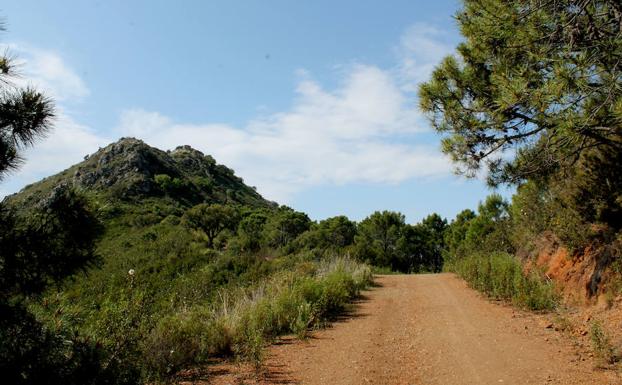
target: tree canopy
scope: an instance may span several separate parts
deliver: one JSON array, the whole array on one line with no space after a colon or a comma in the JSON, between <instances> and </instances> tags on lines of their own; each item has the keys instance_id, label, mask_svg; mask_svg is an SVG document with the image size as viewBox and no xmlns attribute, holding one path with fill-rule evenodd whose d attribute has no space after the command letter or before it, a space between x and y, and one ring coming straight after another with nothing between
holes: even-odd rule
<instances>
[{"instance_id":1,"label":"tree canopy","mask_svg":"<svg viewBox=\"0 0 622 385\"><path fill-rule=\"evenodd\" d=\"M99 346L66 331L59 325L53 330L43 325L26 305L26 300L40 295L49 285L61 283L65 278L85 267L96 260L94 243L100 227L86 200L66 185L55 186L50 195L23 213L16 213L0 202L0 368L7 383L18 384L62 383L69 384L98 383L109 383L115 366L113 362L104 364ZM34 88L17 88L13 82L16 75L13 58L6 53L0 56L0 180L10 171L18 169L23 160L22 153L25 148L32 145L51 129L54 116L53 102Z\"/></svg>"},{"instance_id":2,"label":"tree canopy","mask_svg":"<svg viewBox=\"0 0 622 385\"><path fill-rule=\"evenodd\" d=\"M49 131L54 117L54 106L51 100L41 93L32 88L20 88L13 85L17 75L14 57L6 53L0 56L0 181L11 170L16 170L21 164L23 160L21 152L24 148L31 145ZM5 28L0 23L0 32L4 32Z\"/></svg>"},{"instance_id":3,"label":"tree canopy","mask_svg":"<svg viewBox=\"0 0 622 385\"><path fill-rule=\"evenodd\" d=\"M483 165L487 166L489 183L493 185L519 182L527 178L538 177L572 166L584 155L594 149L619 154L622 150L622 7L618 0L567 0L557 1L535 0L465 0L463 8L456 17L465 41L458 46L456 55L449 56L435 69L430 80L420 86L420 106L429 116L434 128L443 135L442 148L456 163L460 172L473 176Z\"/></svg>"},{"instance_id":4,"label":"tree canopy","mask_svg":"<svg viewBox=\"0 0 622 385\"><path fill-rule=\"evenodd\" d=\"M238 223L238 213L235 208L227 205L202 203L188 210L184 215L183 219L186 224L193 229L200 231L207 237L208 247L213 247L215 238L222 231L226 229L234 230Z\"/></svg>"},{"instance_id":5,"label":"tree canopy","mask_svg":"<svg viewBox=\"0 0 622 385\"><path fill-rule=\"evenodd\" d=\"M411 272L431 271L436 272L441 271L443 264L444 235L447 225L446 220L442 219L438 214L434 213L425 218L419 224L411 225L405 223L405 217L402 213L387 211L376 211L366 218L358 226L358 230L355 239L355 250L358 258L376 266L387 267L394 271Z\"/></svg>"},{"instance_id":6,"label":"tree canopy","mask_svg":"<svg viewBox=\"0 0 622 385\"><path fill-rule=\"evenodd\" d=\"M296 211L288 207L283 206L273 215L267 221L264 229L265 231L265 240L268 246L277 248L285 246L295 239L298 236L309 229L311 225L311 221L308 216L304 213Z\"/></svg>"}]
</instances>

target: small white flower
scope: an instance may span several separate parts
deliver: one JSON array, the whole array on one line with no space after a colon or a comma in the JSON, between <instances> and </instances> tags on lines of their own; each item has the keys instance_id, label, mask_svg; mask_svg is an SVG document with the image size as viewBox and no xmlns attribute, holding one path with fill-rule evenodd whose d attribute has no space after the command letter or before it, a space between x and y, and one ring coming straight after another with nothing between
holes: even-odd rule
<instances>
[{"instance_id":1,"label":"small white flower","mask_svg":"<svg viewBox=\"0 0 622 385\"><path fill-rule=\"evenodd\" d=\"M134 269L130 269L128 272L128 273L130 276L134 276L135 272L135 271Z\"/></svg>"},{"instance_id":2,"label":"small white flower","mask_svg":"<svg viewBox=\"0 0 622 385\"><path fill-rule=\"evenodd\" d=\"M174 350L170 350L170 354L173 354L174 352Z\"/></svg>"}]
</instances>

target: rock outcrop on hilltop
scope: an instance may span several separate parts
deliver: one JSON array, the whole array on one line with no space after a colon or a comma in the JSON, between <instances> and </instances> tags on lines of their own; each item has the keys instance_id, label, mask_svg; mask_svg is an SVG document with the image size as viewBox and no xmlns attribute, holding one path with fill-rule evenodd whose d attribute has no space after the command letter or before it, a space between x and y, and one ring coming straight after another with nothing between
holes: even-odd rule
<instances>
[{"instance_id":1,"label":"rock outcrop on hilltop","mask_svg":"<svg viewBox=\"0 0 622 385\"><path fill-rule=\"evenodd\" d=\"M203 202L234 203L258 207L275 205L266 200L252 188L248 186L227 167L216 163L214 158L187 145L178 147L171 151L164 151L150 146L141 140L133 138L121 138L121 139L85 157L83 161L57 174L25 187L22 191L6 199L19 205L35 202L47 195L58 185L69 185L79 190L109 198L132 200L165 196L191 204Z\"/></svg>"}]
</instances>

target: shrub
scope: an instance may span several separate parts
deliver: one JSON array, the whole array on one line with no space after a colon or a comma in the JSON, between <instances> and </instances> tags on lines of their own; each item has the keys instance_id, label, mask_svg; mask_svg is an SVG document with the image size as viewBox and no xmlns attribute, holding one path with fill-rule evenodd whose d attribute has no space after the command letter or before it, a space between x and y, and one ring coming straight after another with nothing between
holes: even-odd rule
<instances>
[{"instance_id":1,"label":"shrub","mask_svg":"<svg viewBox=\"0 0 622 385\"><path fill-rule=\"evenodd\" d=\"M511 255L506 253L492 253L488 254L471 254L454 262L453 269L474 288L495 299L510 301L519 306L534 310L549 310L555 308L559 300L552 283L545 279L542 275L535 271L524 273L521 262Z\"/></svg>"},{"instance_id":2,"label":"shrub","mask_svg":"<svg viewBox=\"0 0 622 385\"><path fill-rule=\"evenodd\" d=\"M64 330L49 330L23 308L0 304L0 366L4 383L17 385L40 384L65 384L70 385L95 384L115 384L119 385L132 384L138 382L138 373L125 370L116 362L109 360L102 346L89 339Z\"/></svg>"},{"instance_id":3,"label":"shrub","mask_svg":"<svg viewBox=\"0 0 622 385\"><path fill-rule=\"evenodd\" d=\"M619 353L612 343L609 335L605 331L601 322L599 321L595 321L591 323L590 336L594 353L599 365L604 365L613 364L620 359Z\"/></svg>"},{"instance_id":4,"label":"shrub","mask_svg":"<svg viewBox=\"0 0 622 385\"><path fill-rule=\"evenodd\" d=\"M162 378L172 374L181 369L204 361L209 357L225 355L231 353L231 339L230 332L222 319L214 319L212 315L203 308L199 308L195 311L176 314L161 319L145 340L141 349L148 373L146 377Z\"/></svg>"},{"instance_id":5,"label":"shrub","mask_svg":"<svg viewBox=\"0 0 622 385\"><path fill-rule=\"evenodd\" d=\"M158 174L154 176L154 180L163 192L173 195L178 194L183 191L189 187L189 182L186 180L178 178L173 178L166 174Z\"/></svg>"},{"instance_id":6,"label":"shrub","mask_svg":"<svg viewBox=\"0 0 622 385\"><path fill-rule=\"evenodd\" d=\"M165 379L184 367L207 362L211 357L232 355L251 362L258 366L262 363L264 346L279 335L292 333L303 339L310 328L320 325L343 309L360 291L371 283L372 275L368 267L344 258L338 258L332 261L310 263L303 260L296 263L292 269L285 269L285 265L281 265L280 269L251 287L224 287L218 290L214 301L206 301L183 309L159 319L140 344L140 352L137 365L142 366L145 379Z\"/></svg>"},{"instance_id":7,"label":"shrub","mask_svg":"<svg viewBox=\"0 0 622 385\"><path fill-rule=\"evenodd\" d=\"M184 221L179 220L186 206L173 204L168 197L161 201L147 199L137 205L116 201L120 214L106 221L106 237L98 244L97 253L104 257L99 268L77 276L58 290L51 290L39 300L28 301L43 325L51 330L62 324L88 339L88 344L79 345L76 339L67 337L81 351L68 364L83 362L86 369L89 357L99 362L111 378L110 383L154 383L171 380L179 369L205 363L217 356L231 356L261 364L264 345L282 334L294 334L303 339L309 330L322 324L347 306L348 302L371 281L370 269L358 263L326 254L319 261L311 252L275 257L279 252L263 249L258 253L246 249L241 253L231 253L228 241L226 252L206 248L204 240L183 227ZM248 234L263 239L263 217L256 215L258 227L246 229ZM61 359L65 354L75 354L69 350L59 351ZM228 234L230 242L241 234ZM240 216L244 218L249 214L242 212Z\"/></svg>"}]
</instances>

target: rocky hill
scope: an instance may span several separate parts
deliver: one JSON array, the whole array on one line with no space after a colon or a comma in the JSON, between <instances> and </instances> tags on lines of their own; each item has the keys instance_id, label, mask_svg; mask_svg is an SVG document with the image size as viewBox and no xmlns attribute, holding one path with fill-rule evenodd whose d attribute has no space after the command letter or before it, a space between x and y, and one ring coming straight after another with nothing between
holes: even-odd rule
<instances>
[{"instance_id":1,"label":"rocky hill","mask_svg":"<svg viewBox=\"0 0 622 385\"><path fill-rule=\"evenodd\" d=\"M255 207L270 207L276 205L266 200L252 188L248 186L227 167L216 163L214 158L188 146L181 146L172 151L162 151L134 138L121 138L120 140L100 149L93 154L87 155L83 161L57 174L25 187L22 191L7 197L7 201L20 207L29 206L49 194L54 187L63 184L67 184L88 194L93 194L100 198L113 199L130 202L147 198L166 197L177 201L184 206L188 206L203 202L214 203L234 203Z\"/></svg>"}]
</instances>

